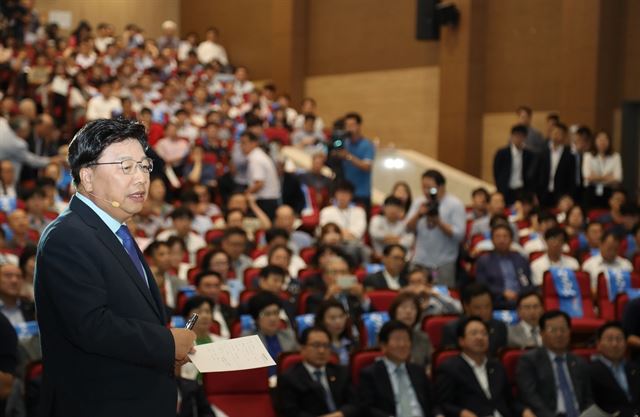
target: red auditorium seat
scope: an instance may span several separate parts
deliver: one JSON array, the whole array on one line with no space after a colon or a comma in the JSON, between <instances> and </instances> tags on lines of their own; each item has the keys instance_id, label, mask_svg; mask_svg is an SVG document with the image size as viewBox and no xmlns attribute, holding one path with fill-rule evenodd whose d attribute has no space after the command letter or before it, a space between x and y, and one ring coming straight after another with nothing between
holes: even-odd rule
<instances>
[{"instance_id":1,"label":"red auditorium seat","mask_svg":"<svg viewBox=\"0 0 640 417\"><path fill-rule=\"evenodd\" d=\"M506 371L508 379L514 389L515 394L516 380L516 369L519 358L525 353L527 352L527 350L519 349L509 349L502 352L501 357L501 361Z\"/></svg>"},{"instance_id":2,"label":"red auditorium seat","mask_svg":"<svg viewBox=\"0 0 640 417\"><path fill-rule=\"evenodd\" d=\"M529 262L531 263L536 260L542 256L547 252L543 251L535 251L537 252L532 252L529 256Z\"/></svg>"},{"instance_id":3,"label":"red auditorium seat","mask_svg":"<svg viewBox=\"0 0 640 417\"><path fill-rule=\"evenodd\" d=\"M460 350L455 349L446 350L436 351L433 353L432 360L433 367L436 371L437 376L437 370L443 362L459 354Z\"/></svg>"},{"instance_id":4,"label":"red auditorium seat","mask_svg":"<svg viewBox=\"0 0 640 417\"><path fill-rule=\"evenodd\" d=\"M352 380L354 385L358 385L361 370L374 362L378 357L382 356L382 352L379 350L366 350L357 352L352 356L351 361L351 368Z\"/></svg>"},{"instance_id":5,"label":"red auditorium seat","mask_svg":"<svg viewBox=\"0 0 640 417\"><path fill-rule=\"evenodd\" d=\"M388 311L389 307L398 294L398 291L388 290L374 290L366 293L366 295L371 301L372 307L374 311Z\"/></svg>"},{"instance_id":6,"label":"red auditorium seat","mask_svg":"<svg viewBox=\"0 0 640 417\"><path fill-rule=\"evenodd\" d=\"M222 238L224 234L224 230L220 229L211 229L206 232L205 237L205 241L209 244L215 244L222 240Z\"/></svg>"},{"instance_id":7,"label":"red auditorium seat","mask_svg":"<svg viewBox=\"0 0 640 417\"><path fill-rule=\"evenodd\" d=\"M425 317L422 323L422 330L426 332L429 337L433 347L436 350L441 347L442 331L445 324L449 322L458 318L460 316L450 315L445 315L441 316L429 316Z\"/></svg>"},{"instance_id":8,"label":"red auditorium seat","mask_svg":"<svg viewBox=\"0 0 640 417\"><path fill-rule=\"evenodd\" d=\"M608 287L606 282L606 278L602 272L598 277L597 290L597 300L601 318L608 321L609 320L621 319L623 317L617 317L616 312L615 299L611 302L609 298ZM640 274L635 272L631 274L631 288L640 288Z\"/></svg>"},{"instance_id":9,"label":"red auditorium seat","mask_svg":"<svg viewBox=\"0 0 640 417\"><path fill-rule=\"evenodd\" d=\"M588 362L592 361L591 360L591 356L597 353L597 349L595 348L575 348L570 351L575 355L581 357L587 361Z\"/></svg>"},{"instance_id":10,"label":"red auditorium seat","mask_svg":"<svg viewBox=\"0 0 640 417\"><path fill-rule=\"evenodd\" d=\"M308 298L312 295L312 291L305 290L300 293L298 299L298 306L297 304L298 315L305 314L306 312L306 306Z\"/></svg>"},{"instance_id":11,"label":"red auditorium seat","mask_svg":"<svg viewBox=\"0 0 640 417\"><path fill-rule=\"evenodd\" d=\"M640 253L638 253L634 255L633 260L634 271L639 272L640 272Z\"/></svg>"},{"instance_id":12,"label":"red auditorium seat","mask_svg":"<svg viewBox=\"0 0 640 417\"><path fill-rule=\"evenodd\" d=\"M317 248L315 247L305 247L300 250L300 256L304 261L307 265L310 265L314 256L315 256L317 252Z\"/></svg>"},{"instance_id":13,"label":"red auditorium seat","mask_svg":"<svg viewBox=\"0 0 640 417\"><path fill-rule=\"evenodd\" d=\"M277 363L277 374L280 375L285 372L290 368L298 363L302 361L302 355L298 352L284 352L280 354ZM329 363L338 364L339 360L336 354L332 353L329 360Z\"/></svg>"},{"instance_id":14,"label":"red auditorium seat","mask_svg":"<svg viewBox=\"0 0 640 417\"><path fill-rule=\"evenodd\" d=\"M268 367L247 370L224 372L203 373L203 384L208 401L213 404L231 417L252 416L275 417L275 413L269 392L268 381Z\"/></svg>"},{"instance_id":15,"label":"red auditorium seat","mask_svg":"<svg viewBox=\"0 0 640 417\"><path fill-rule=\"evenodd\" d=\"M203 260L206 255L211 249L210 247L206 247L199 249L196 253L196 263L199 267L200 266Z\"/></svg>"},{"instance_id":16,"label":"red auditorium seat","mask_svg":"<svg viewBox=\"0 0 640 417\"><path fill-rule=\"evenodd\" d=\"M258 292L257 290L244 290L240 293L239 300L240 304L244 304ZM286 301L290 299L292 297L289 293L285 291L281 291L279 295L281 299Z\"/></svg>"},{"instance_id":17,"label":"red auditorium seat","mask_svg":"<svg viewBox=\"0 0 640 417\"><path fill-rule=\"evenodd\" d=\"M302 268L298 273L298 279L302 282L306 280L308 278L319 274L322 272L318 269L310 267L305 267L307 268Z\"/></svg>"},{"instance_id":18,"label":"red auditorium seat","mask_svg":"<svg viewBox=\"0 0 640 417\"><path fill-rule=\"evenodd\" d=\"M190 285L195 285L195 278L200 272L201 271L199 267L192 267L194 268L190 268L187 273L187 279Z\"/></svg>"},{"instance_id":19,"label":"red auditorium seat","mask_svg":"<svg viewBox=\"0 0 640 417\"><path fill-rule=\"evenodd\" d=\"M618 320L622 320L624 314L624 310L626 306L629 301L629 298L627 294L621 294L617 296L615 303L616 319Z\"/></svg>"},{"instance_id":20,"label":"red auditorium seat","mask_svg":"<svg viewBox=\"0 0 640 417\"><path fill-rule=\"evenodd\" d=\"M256 283L254 282L258 277L261 269L259 268L255 268L251 267L246 269L245 269L244 273L243 282L246 289L252 289L256 288Z\"/></svg>"},{"instance_id":21,"label":"red auditorium seat","mask_svg":"<svg viewBox=\"0 0 640 417\"><path fill-rule=\"evenodd\" d=\"M575 273L578 284L580 288L583 313L583 318L572 318L572 335L575 339L571 341L575 343L582 341L586 338L590 338L595 332L605 321L597 317L594 308L593 302L591 297L590 278L587 273L580 271ZM546 311L555 309L559 309L559 298L554 285L550 271L546 271L543 277L543 283L542 288L544 308Z\"/></svg>"}]
</instances>

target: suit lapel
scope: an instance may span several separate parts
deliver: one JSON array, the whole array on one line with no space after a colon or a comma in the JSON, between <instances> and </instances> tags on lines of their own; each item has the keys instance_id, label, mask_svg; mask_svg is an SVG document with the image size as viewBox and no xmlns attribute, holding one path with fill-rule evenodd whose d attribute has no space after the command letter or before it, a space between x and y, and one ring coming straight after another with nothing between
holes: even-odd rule
<instances>
[{"instance_id":1,"label":"suit lapel","mask_svg":"<svg viewBox=\"0 0 640 417\"><path fill-rule=\"evenodd\" d=\"M425 404L426 400L424 397L424 388L421 380L419 376L414 372L414 368L407 364L407 372L409 376L410 380L416 396L419 402L423 409L425 408Z\"/></svg>"},{"instance_id":2,"label":"suit lapel","mask_svg":"<svg viewBox=\"0 0 640 417\"><path fill-rule=\"evenodd\" d=\"M124 268L140 292L164 325L163 316L156 302L153 300L150 289L145 285L133 263L122 245L117 238L93 210L77 198L73 197L69 207L78 214L87 224L95 229L96 236L113 255ZM141 259L149 280L154 281L153 276L142 256ZM151 287L151 281L148 286ZM154 287L156 282L153 282Z\"/></svg>"},{"instance_id":3,"label":"suit lapel","mask_svg":"<svg viewBox=\"0 0 640 417\"><path fill-rule=\"evenodd\" d=\"M567 365L571 379L573 387L574 394L580 406L581 403L580 391L579 388L581 381L577 379L576 370L577 372L577 358L567 353Z\"/></svg>"},{"instance_id":4,"label":"suit lapel","mask_svg":"<svg viewBox=\"0 0 640 417\"><path fill-rule=\"evenodd\" d=\"M637 401L640 397L640 368L636 364L627 362L626 368L626 372L629 391L632 397L632 401Z\"/></svg>"},{"instance_id":5,"label":"suit lapel","mask_svg":"<svg viewBox=\"0 0 640 417\"><path fill-rule=\"evenodd\" d=\"M395 411L395 401L393 388L391 382L391 377L388 373L385 363L381 360L376 362L376 366L375 370L376 380L380 387L379 393L385 397L385 403L390 404Z\"/></svg>"},{"instance_id":6,"label":"suit lapel","mask_svg":"<svg viewBox=\"0 0 640 417\"><path fill-rule=\"evenodd\" d=\"M338 383L338 378L337 371L331 364L327 364L325 368L328 382L330 389L333 400L334 398L334 402L338 407L340 397L340 393L336 390L339 388Z\"/></svg>"},{"instance_id":7,"label":"suit lapel","mask_svg":"<svg viewBox=\"0 0 640 417\"><path fill-rule=\"evenodd\" d=\"M468 381L473 381L473 385L475 388L475 390L488 400L486 394L482 388L473 370L467 362L460 356L458 356L458 360L462 363L462 366L466 375L464 379ZM489 364L487 361L487 374L489 378ZM492 394L493 396L493 391Z\"/></svg>"}]
</instances>

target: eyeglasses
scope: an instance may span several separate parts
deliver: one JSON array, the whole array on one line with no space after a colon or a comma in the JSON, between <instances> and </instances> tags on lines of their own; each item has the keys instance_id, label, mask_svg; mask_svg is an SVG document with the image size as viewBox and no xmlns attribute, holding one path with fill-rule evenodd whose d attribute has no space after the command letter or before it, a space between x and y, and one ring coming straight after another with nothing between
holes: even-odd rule
<instances>
[{"instance_id":1,"label":"eyeglasses","mask_svg":"<svg viewBox=\"0 0 640 417\"><path fill-rule=\"evenodd\" d=\"M279 316L280 312L280 309L276 309L278 310L265 310L259 313L259 316L263 318Z\"/></svg>"},{"instance_id":2,"label":"eyeglasses","mask_svg":"<svg viewBox=\"0 0 640 417\"><path fill-rule=\"evenodd\" d=\"M122 170L125 175L134 175L136 165L140 169L142 173L147 174L151 173L153 170L153 160L150 158L144 158L140 161L136 161L132 159L127 159L122 161L116 162L95 162L88 164L88 166L101 165L113 165L118 164L121 166Z\"/></svg>"},{"instance_id":3,"label":"eyeglasses","mask_svg":"<svg viewBox=\"0 0 640 417\"><path fill-rule=\"evenodd\" d=\"M319 350L320 349L324 349L328 350L331 347L329 343L326 343L315 342L311 343L308 343L306 346Z\"/></svg>"}]
</instances>

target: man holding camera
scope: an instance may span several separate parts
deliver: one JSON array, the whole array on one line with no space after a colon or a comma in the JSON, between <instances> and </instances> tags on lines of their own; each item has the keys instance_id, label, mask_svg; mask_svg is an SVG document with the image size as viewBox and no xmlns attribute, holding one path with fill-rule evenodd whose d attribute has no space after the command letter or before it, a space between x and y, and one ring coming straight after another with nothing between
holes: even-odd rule
<instances>
[{"instance_id":1,"label":"man holding camera","mask_svg":"<svg viewBox=\"0 0 640 417\"><path fill-rule=\"evenodd\" d=\"M407 217L407 228L416 232L416 239L414 264L426 267L432 275L435 283L455 287L456 263L459 251L459 244L464 238L466 222L464 205L458 198L446 192L446 181L443 175L437 170L427 170L422 176L422 184L424 196L417 198L414 202Z\"/></svg>"}]
</instances>

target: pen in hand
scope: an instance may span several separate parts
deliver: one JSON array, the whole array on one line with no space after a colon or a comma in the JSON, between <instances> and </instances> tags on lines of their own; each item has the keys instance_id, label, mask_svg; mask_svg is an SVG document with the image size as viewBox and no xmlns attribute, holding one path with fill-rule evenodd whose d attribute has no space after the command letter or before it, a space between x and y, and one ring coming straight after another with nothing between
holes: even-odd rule
<instances>
[{"instance_id":1,"label":"pen in hand","mask_svg":"<svg viewBox=\"0 0 640 417\"><path fill-rule=\"evenodd\" d=\"M188 320L186 323L185 328L188 330L192 330L196 323L199 317L198 314L194 313Z\"/></svg>"}]
</instances>

